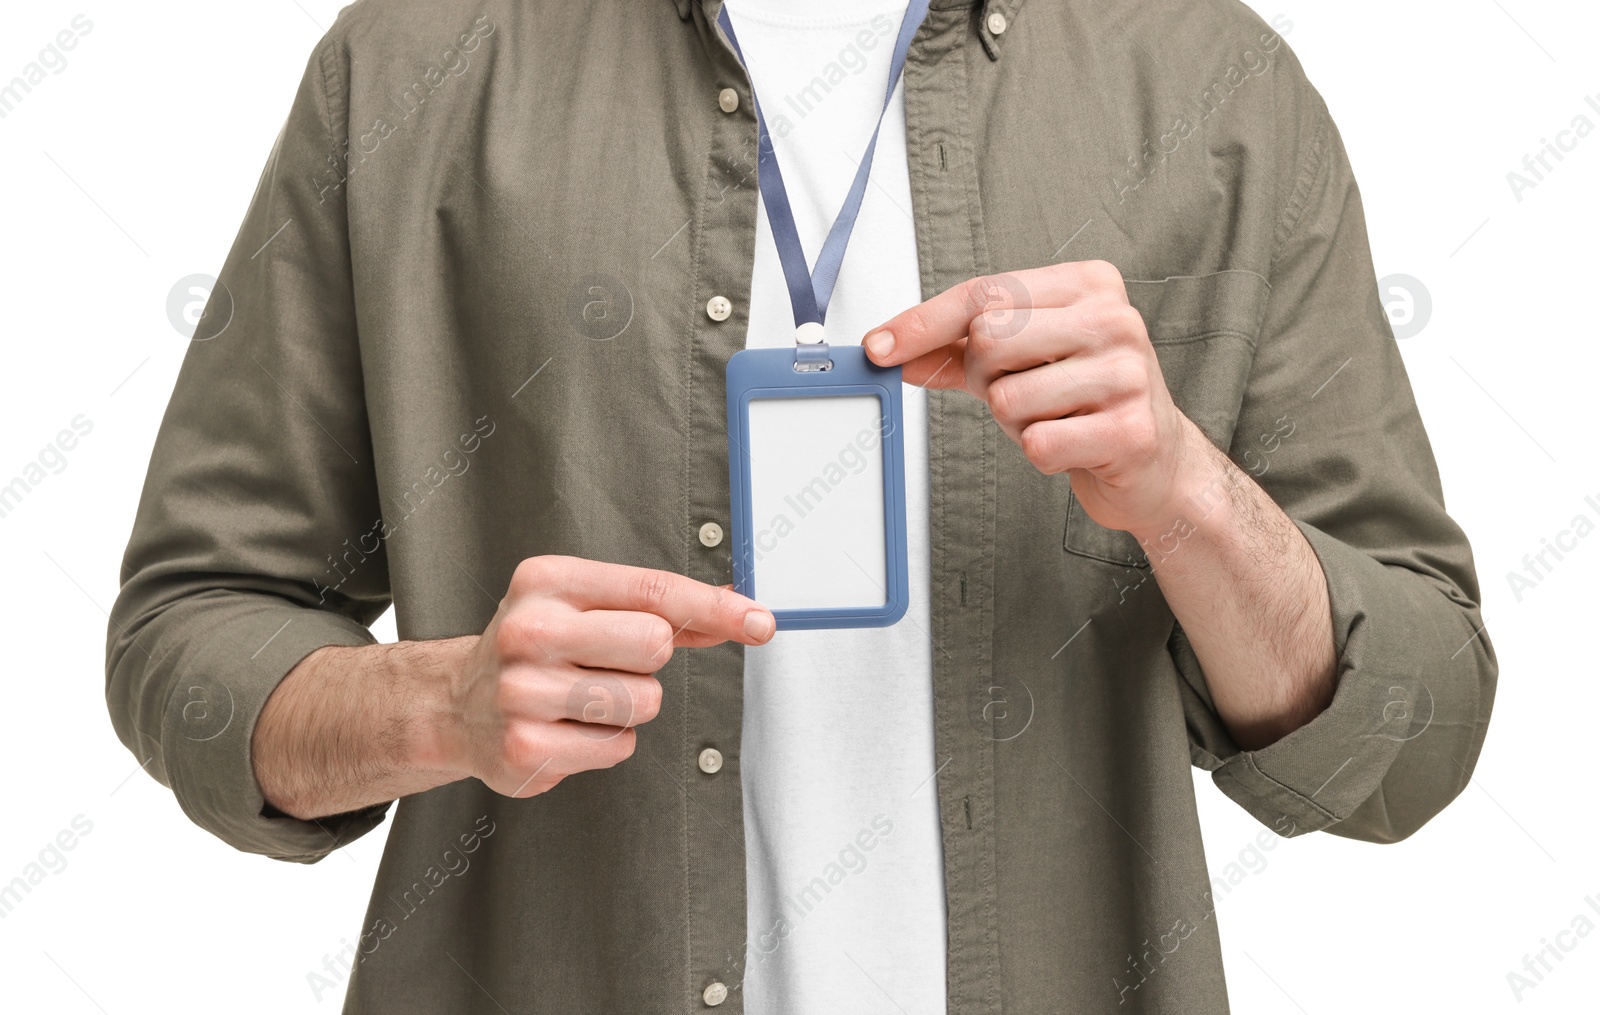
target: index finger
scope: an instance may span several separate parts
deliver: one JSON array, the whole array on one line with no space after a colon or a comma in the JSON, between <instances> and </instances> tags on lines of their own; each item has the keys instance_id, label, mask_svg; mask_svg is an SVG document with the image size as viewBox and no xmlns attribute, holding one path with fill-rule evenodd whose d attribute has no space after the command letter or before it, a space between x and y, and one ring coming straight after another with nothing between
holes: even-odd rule
<instances>
[{"instance_id":1,"label":"index finger","mask_svg":"<svg viewBox=\"0 0 1600 1015\"><path fill-rule=\"evenodd\" d=\"M1058 264L1010 273L982 276L960 283L907 310L870 332L862 341L871 360L881 366L902 365L968 337L974 319L985 313L999 316L991 322L990 333L999 336L1019 330L1031 308L1046 306L1067 306L1102 288L1123 286L1119 270L1105 262L1089 261Z\"/></svg>"},{"instance_id":2,"label":"index finger","mask_svg":"<svg viewBox=\"0 0 1600 1015\"><path fill-rule=\"evenodd\" d=\"M558 565L566 572L557 583L572 604L583 609L629 610L653 614L670 622L677 637L686 631L709 637L716 641L731 640L751 645L764 644L776 630L773 615L758 603L728 589L715 587L668 571L571 558ZM707 644L703 639L694 639L697 644Z\"/></svg>"}]
</instances>

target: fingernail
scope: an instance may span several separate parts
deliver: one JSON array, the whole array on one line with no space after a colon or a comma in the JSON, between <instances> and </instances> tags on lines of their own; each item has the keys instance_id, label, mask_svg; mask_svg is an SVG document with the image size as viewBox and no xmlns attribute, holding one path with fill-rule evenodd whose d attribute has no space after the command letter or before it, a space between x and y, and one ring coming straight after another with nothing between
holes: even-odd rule
<instances>
[{"instance_id":1,"label":"fingernail","mask_svg":"<svg viewBox=\"0 0 1600 1015\"><path fill-rule=\"evenodd\" d=\"M770 638L775 630L775 622L771 615L763 611L755 610L747 613L744 622L744 629L746 636L758 642L764 642Z\"/></svg>"},{"instance_id":2,"label":"fingernail","mask_svg":"<svg viewBox=\"0 0 1600 1015\"><path fill-rule=\"evenodd\" d=\"M874 358L882 359L887 357L893 352L894 344L894 337L888 330L881 330L869 336L864 343Z\"/></svg>"}]
</instances>

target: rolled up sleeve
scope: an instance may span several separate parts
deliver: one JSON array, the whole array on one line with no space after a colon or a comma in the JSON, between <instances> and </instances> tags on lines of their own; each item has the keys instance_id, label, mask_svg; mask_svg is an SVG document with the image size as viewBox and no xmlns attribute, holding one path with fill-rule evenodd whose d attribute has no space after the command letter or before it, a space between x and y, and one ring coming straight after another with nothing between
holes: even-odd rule
<instances>
[{"instance_id":1,"label":"rolled up sleeve","mask_svg":"<svg viewBox=\"0 0 1600 1015\"><path fill-rule=\"evenodd\" d=\"M122 569L122 584L108 630L107 700L117 734L153 776L170 787L191 820L241 850L309 863L380 823L385 806L310 823L288 818L266 805L254 776L250 747L255 724L268 695L298 662L320 646L369 644L368 625L389 605L388 576L381 543L372 536L380 518L356 337L347 223L343 200L340 66L337 45L326 38L313 55L190 347L158 435Z\"/></svg>"},{"instance_id":2,"label":"rolled up sleeve","mask_svg":"<svg viewBox=\"0 0 1600 1015\"><path fill-rule=\"evenodd\" d=\"M1330 707L1306 725L1260 751L1240 751L1211 706L1197 662L1180 629L1173 634L1172 653L1186 679L1185 698L1193 757L1222 791L1271 828L1288 835L1318 830L1385 843L1411 835L1465 788L1485 736L1498 670L1479 612L1477 583L1468 539L1445 511L1437 467L1375 284L1359 195L1342 143L1320 99L1307 87L1303 154L1278 227L1266 316L1230 453L1256 479L1303 532L1326 574L1337 660L1337 689Z\"/></svg>"}]
</instances>

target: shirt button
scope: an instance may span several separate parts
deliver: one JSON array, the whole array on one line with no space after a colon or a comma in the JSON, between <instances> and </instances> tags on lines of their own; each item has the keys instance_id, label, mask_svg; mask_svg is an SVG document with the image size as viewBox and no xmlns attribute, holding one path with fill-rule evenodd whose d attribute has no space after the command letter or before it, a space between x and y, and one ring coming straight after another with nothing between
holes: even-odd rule
<instances>
[{"instance_id":1,"label":"shirt button","mask_svg":"<svg viewBox=\"0 0 1600 1015\"><path fill-rule=\"evenodd\" d=\"M727 987L721 982L713 982L703 990L703 1001L708 1006L717 1006L721 1004L727 999L728 991Z\"/></svg>"},{"instance_id":2,"label":"shirt button","mask_svg":"<svg viewBox=\"0 0 1600 1015\"><path fill-rule=\"evenodd\" d=\"M706 310L708 317L714 321L720 322L726 320L732 313L732 304L724 296L714 296L706 303Z\"/></svg>"},{"instance_id":3,"label":"shirt button","mask_svg":"<svg viewBox=\"0 0 1600 1015\"><path fill-rule=\"evenodd\" d=\"M721 526L714 522L706 522L699 528L698 537L703 546L710 548L718 546L723 540L723 531Z\"/></svg>"},{"instance_id":4,"label":"shirt button","mask_svg":"<svg viewBox=\"0 0 1600 1015\"><path fill-rule=\"evenodd\" d=\"M726 113L733 113L739 108L739 94L734 88L724 88L719 92L718 102L722 111Z\"/></svg>"},{"instance_id":5,"label":"shirt button","mask_svg":"<svg viewBox=\"0 0 1600 1015\"><path fill-rule=\"evenodd\" d=\"M723 757L717 749L708 747L700 752L698 759L698 764L701 771L707 774L714 774L721 769L723 762Z\"/></svg>"},{"instance_id":6,"label":"shirt button","mask_svg":"<svg viewBox=\"0 0 1600 1015\"><path fill-rule=\"evenodd\" d=\"M994 11L988 15L986 22L987 28L992 35L998 36L1004 33L1007 27L1007 20L1004 14L999 11Z\"/></svg>"}]
</instances>

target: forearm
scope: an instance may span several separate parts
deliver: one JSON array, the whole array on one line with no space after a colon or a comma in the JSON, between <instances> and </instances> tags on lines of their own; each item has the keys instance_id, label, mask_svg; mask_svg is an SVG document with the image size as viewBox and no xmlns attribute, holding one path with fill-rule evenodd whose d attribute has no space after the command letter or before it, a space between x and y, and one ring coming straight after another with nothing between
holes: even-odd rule
<instances>
[{"instance_id":1,"label":"forearm","mask_svg":"<svg viewBox=\"0 0 1600 1015\"><path fill-rule=\"evenodd\" d=\"M352 811L455 781L465 775L447 763L440 738L450 683L461 671L478 639L474 636L438 641L318 649L296 666L269 697L257 723L251 745L255 776L267 803L286 814L306 820Z\"/></svg>"},{"instance_id":2,"label":"forearm","mask_svg":"<svg viewBox=\"0 0 1600 1015\"><path fill-rule=\"evenodd\" d=\"M1298 528L1255 482L1190 425L1191 440L1175 477L1173 521L1162 530L1134 532L1145 547L1159 585L1198 658L1217 711L1238 744L1248 750L1266 746L1304 725L1326 708L1334 695L1337 658L1325 575L1315 554Z\"/></svg>"}]
</instances>

